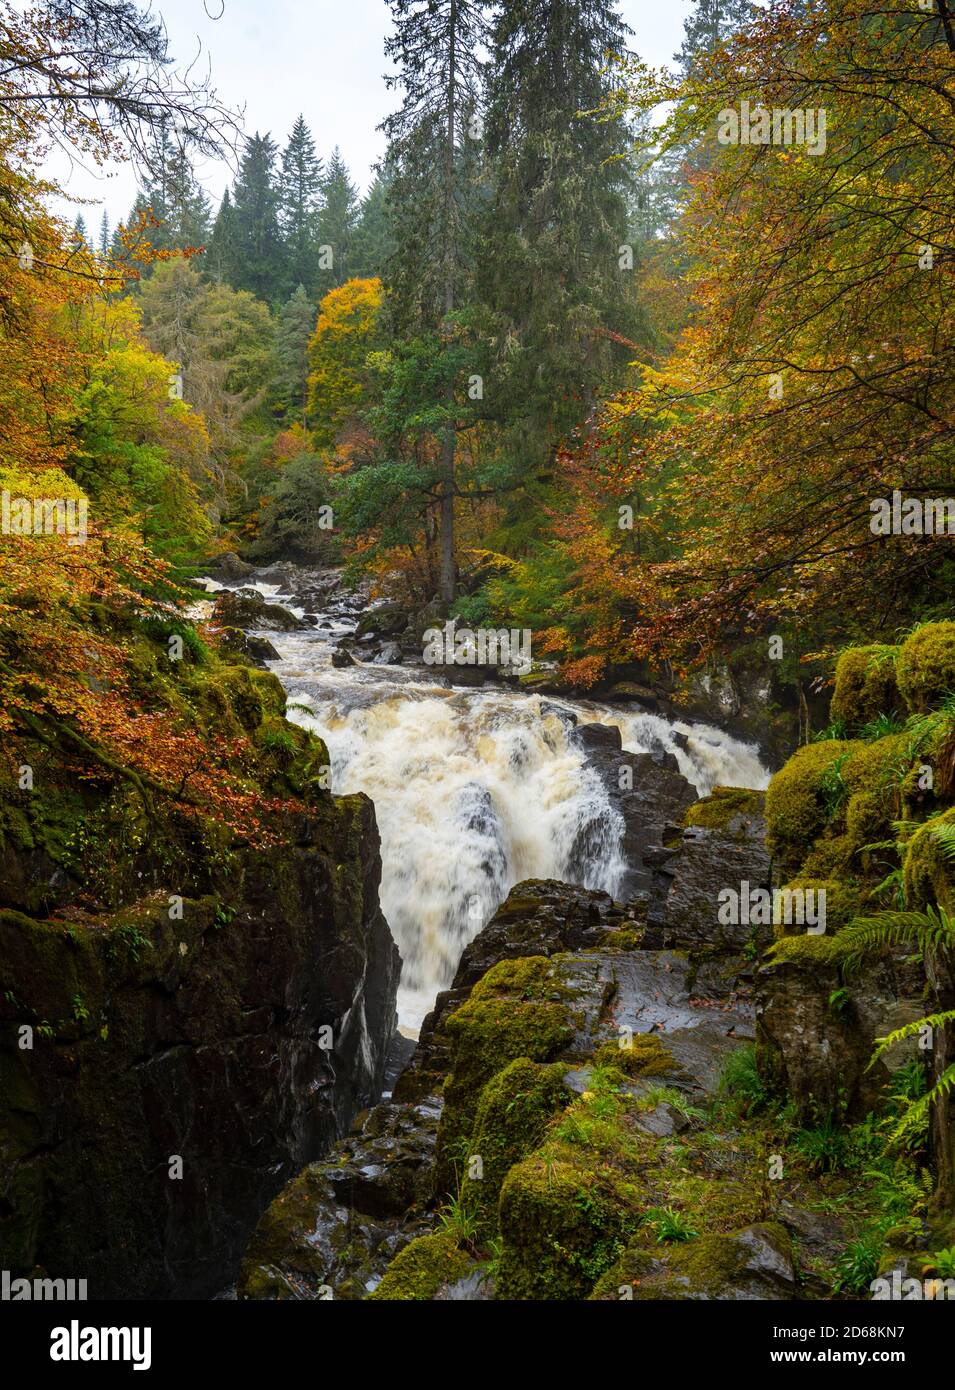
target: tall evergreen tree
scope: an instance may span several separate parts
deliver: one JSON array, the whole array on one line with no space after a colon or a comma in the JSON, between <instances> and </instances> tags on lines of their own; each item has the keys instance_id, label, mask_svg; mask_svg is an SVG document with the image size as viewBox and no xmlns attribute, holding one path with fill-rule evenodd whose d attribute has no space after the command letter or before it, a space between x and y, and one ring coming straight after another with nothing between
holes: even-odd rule
<instances>
[{"instance_id":1,"label":"tall evergreen tree","mask_svg":"<svg viewBox=\"0 0 955 1390\"><path fill-rule=\"evenodd\" d=\"M89 240L86 222L83 214L78 214L74 223L74 242L89 245Z\"/></svg>"},{"instance_id":2,"label":"tall evergreen tree","mask_svg":"<svg viewBox=\"0 0 955 1390\"><path fill-rule=\"evenodd\" d=\"M317 279L319 298L329 290L344 283L351 275L350 263L352 244L358 218L358 192L350 178L349 171L337 145L326 168L321 187L323 205L319 214L317 236L323 262L330 261L327 265L320 263Z\"/></svg>"},{"instance_id":3,"label":"tall evergreen tree","mask_svg":"<svg viewBox=\"0 0 955 1390\"><path fill-rule=\"evenodd\" d=\"M109 257L111 246L111 233L108 212L104 209L101 219L98 246L99 255L104 259Z\"/></svg>"},{"instance_id":4,"label":"tall evergreen tree","mask_svg":"<svg viewBox=\"0 0 955 1390\"><path fill-rule=\"evenodd\" d=\"M275 176L277 148L269 135L256 134L247 141L233 193L236 255L230 278L233 288L247 290L269 303L280 297L284 279L284 252L279 221L279 193Z\"/></svg>"},{"instance_id":5,"label":"tall evergreen tree","mask_svg":"<svg viewBox=\"0 0 955 1390\"><path fill-rule=\"evenodd\" d=\"M302 284L282 306L276 320L274 347L274 370L273 377L276 401L291 420L297 420L307 430L308 377L309 373L308 352L309 344L315 329L317 308Z\"/></svg>"},{"instance_id":6,"label":"tall evergreen tree","mask_svg":"<svg viewBox=\"0 0 955 1390\"><path fill-rule=\"evenodd\" d=\"M279 216L285 251L286 273L290 287L301 285L311 289L316 285L319 211L321 206L323 163L317 156L308 126L300 114L295 122L283 154L279 184Z\"/></svg>"},{"instance_id":7,"label":"tall evergreen tree","mask_svg":"<svg viewBox=\"0 0 955 1390\"><path fill-rule=\"evenodd\" d=\"M745 26L753 16L755 7L751 0L694 0L694 8L684 22L684 41L678 54L674 55L684 75L689 74L694 68L700 56L714 50L717 45Z\"/></svg>"},{"instance_id":8,"label":"tall evergreen tree","mask_svg":"<svg viewBox=\"0 0 955 1390\"><path fill-rule=\"evenodd\" d=\"M386 53L399 69L387 82L404 90L403 106L383 124L389 143L389 161L395 172L391 203L399 213L394 223L396 276L391 277L397 321L404 329L421 334L439 334L461 303L462 284L469 274L468 257L469 232L462 215L468 200L464 167L473 157L476 127L469 126L478 109L481 73L479 54L487 32L482 0L391 0L394 33L386 43ZM440 519L441 559L439 593L443 603L450 604L455 594L454 507L458 484L456 473L457 431L453 383L437 371L435 385L442 399L426 404L444 415L440 430Z\"/></svg>"},{"instance_id":9,"label":"tall evergreen tree","mask_svg":"<svg viewBox=\"0 0 955 1390\"><path fill-rule=\"evenodd\" d=\"M177 149L170 153L167 160L165 196L167 225L167 236L172 247L179 249L190 247L205 247L210 237L211 210L208 197L197 181L187 156L183 150Z\"/></svg>"},{"instance_id":10,"label":"tall evergreen tree","mask_svg":"<svg viewBox=\"0 0 955 1390\"><path fill-rule=\"evenodd\" d=\"M493 176L479 274L482 296L488 308L496 368L491 407L502 422L515 422L515 456L541 465L568 431L588 417L595 390L609 369L611 346L604 329L628 325L618 320L626 300L619 249L626 242L628 181L623 158L630 146L630 133L622 120L588 117L608 95L607 55L624 51L628 31L611 0L511 0L496 13L487 83L487 153Z\"/></svg>"}]
</instances>

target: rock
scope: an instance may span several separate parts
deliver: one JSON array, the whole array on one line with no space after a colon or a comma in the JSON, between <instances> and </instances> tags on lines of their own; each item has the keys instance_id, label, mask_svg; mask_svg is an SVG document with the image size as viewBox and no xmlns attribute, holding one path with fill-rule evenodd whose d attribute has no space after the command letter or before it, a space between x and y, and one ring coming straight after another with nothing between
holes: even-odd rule
<instances>
[{"instance_id":1,"label":"rock","mask_svg":"<svg viewBox=\"0 0 955 1390\"><path fill-rule=\"evenodd\" d=\"M236 628L225 628L220 631L220 645L230 652L234 652L247 657L259 668L266 669L267 662L280 659L280 654L268 639L248 633Z\"/></svg>"},{"instance_id":2,"label":"rock","mask_svg":"<svg viewBox=\"0 0 955 1390\"><path fill-rule=\"evenodd\" d=\"M362 614L358 624L358 633L363 636L398 638L408 626L408 615L406 610L397 603L390 601L380 601L369 608Z\"/></svg>"},{"instance_id":3,"label":"rock","mask_svg":"<svg viewBox=\"0 0 955 1390\"><path fill-rule=\"evenodd\" d=\"M685 810L697 799L695 789L680 772L672 755L656 759L650 753L633 754L622 751L620 732L614 725L590 724L578 728L577 736L587 755L588 764L601 778L613 808L623 821L621 852L628 871L618 893L625 902L638 893L647 894L650 921L656 921L662 916L663 902L669 889L669 880L661 878L655 869L671 855L664 843L669 827L680 821ZM602 827L589 828L571 856L571 863L587 863L592 853L590 838Z\"/></svg>"},{"instance_id":4,"label":"rock","mask_svg":"<svg viewBox=\"0 0 955 1390\"><path fill-rule=\"evenodd\" d=\"M292 631L302 628L300 620L282 606L268 603L255 589L234 592L226 591L216 595L213 622L218 626L277 631Z\"/></svg>"},{"instance_id":5,"label":"rock","mask_svg":"<svg viewBox=\"0 0 955 1390\"><path fill-rule=\"evenodd\" d=\"M742 834L693 826L686 829L672 857L661 871L672 881L664 905L662 928L664 944L671 946L714 946L740 952L760 929L765 943L770 937L771 927L755 928L741 910L735 913L736 921L720 922L720 891L726 888L738 894L761 889L771 890L770 859L760 832L761 823L754 820Z\"/></svg>"},{"instance_id":6,"label":"rock","mask_svg":"<svg viewBox=\"0 0 955 1390\"><path fill-rule=\"evenodd\" d=\"M660 699L659 695L648 687L630 681L619 681L609 687L604 698L613 702L635 702L648 709L655 710L660 706Z\"/></svg>"},{"instance_id":7,"label":"rock","mask_svg":"<svg viewBox=\"0 0 955 1390\"><path fill-rule=\"evenodd\" d=\"M217 575L222 582L235 582L249 577L255 573L254 567L244 561L234 552L226 552L210 562L208 566L209 570Z\"/></svg>"},{"instance_id":8,"label":"rock","mask_svg":"<svg viewBox=\"0 0 955 1390\"><path fill-rule=\"evenodd\" d=\"M398 642L386 642L373 659L373 665L401 665L403 658L402 650Z\"/></svg>"},{"instance_id":9,"label":"rock","mask_svg":"<svg viewBox=\"0 0 955 1390\"><path fill-rule=\"evenodd\" d=\"M267 849L235 849L229 867L227 913L219 897L183 898L181 920L170 920L165 892L94 922L38 921L14 909L0 911L0 1117L4 1173L0 1217L0 1267L27 1274L38 1265L56 1275L82 1270L92 1298L208 1298L232 1278L257 1217L284 1183L346 1130L355 1112L380 1094L393 1020L400 958L377 902L380 862L373 806L362 796L336 802L331 797L289 827L287 842ZM30 1051L17 1047L20 1026L43 1019L51 1025ZM182 1157L182 1181L169 1182L172 1155ZM319 1045L324 1027L332 1028L332 1050Z\"/></svg>"},{"instance_id":10,"label":"rock","mask_svg":"<svg viewBox=\"0 0 955 1390\"><path fill-rule=\"evenodd\" d=\"M346 648L339 646L332 651L331 658L331 663L334 668L339 669L344 669L357 664L354 658Z\"/></svg>"},{"instance_id":11,"label":"rock","mask_svg":"<svg viewBox=\"0 0 955 1390\"><path fill-rule=\"evenodd\" d=\"M793 1101L799 1121L809 1124L817 1114L832 1111L850 1118L860 1118L876 1104L891 1070L918 1053L915 1038L894 1057L886 1054L875 1067L869 1068L876 1038L924 1015L923 982L918 969L906 964L904 950L867 962L844 979L838 945L833 937L802 935L782 938L763 960L757 975L757 1039L761 1071Z\"/></svg>"},{"instance_id":12,"label":"rock","mask_svg":"<svg viewBox=\"0 0 955 1390\"><path fill-rule=\"evenodd\" d=\"M778 1223L760 1223L727 1235L704 1235L684 1243L675 1242L659 1253L635 1243L598 1282L591 1297L595 1300L621 1298L621 1289L629 1286L633 1300L745 1301L794 1299L796 1292L795 1272L789 1235Z\"/></svg>"}]
</instances>

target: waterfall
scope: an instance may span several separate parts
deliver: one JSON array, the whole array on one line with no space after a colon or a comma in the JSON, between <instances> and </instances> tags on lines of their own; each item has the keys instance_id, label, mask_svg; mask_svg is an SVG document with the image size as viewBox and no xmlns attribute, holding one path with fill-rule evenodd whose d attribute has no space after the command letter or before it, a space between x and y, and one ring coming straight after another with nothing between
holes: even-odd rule
<instances>
[{"instance_id":1,"label":"waterfall","mask_svg":"<svg viewBox=\"0 0 955 1390\"><path fill-rule=\"evenodd\" d=\"M628 752L674 753L683 774L704 795L714 784L765 787L769 778L754 749L709 726L671 723L660 716L581 701L541 697L495 687L449 690L428 681L426 668L355 666L339 670L330 665L331 638L355 626L335 612L320 616L325 626L291 634L268 633L281 659L270 664L289 692L288 718L319 734L329 747L332 790L338 794L365 793L374 801L382 845L381 904L403 957L398 1017L403 1031L415 1036L438 991L450 985L463 948L489 919L515 883L528 878L564 879L616 894L626 869L620 850L624 825L600 778L591 770L574 732L576 722L616 725ZM255 584L267 599L295 607L274 585Z\"/></svg>"}]
</instances>

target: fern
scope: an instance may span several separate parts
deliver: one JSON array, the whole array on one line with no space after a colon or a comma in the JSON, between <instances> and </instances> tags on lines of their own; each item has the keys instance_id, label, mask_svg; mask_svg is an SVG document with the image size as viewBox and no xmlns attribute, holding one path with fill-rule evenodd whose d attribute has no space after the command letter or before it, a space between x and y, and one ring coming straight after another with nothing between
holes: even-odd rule
<instances>
[{"instance_id":1,"label":"fern","mask_svg":"<svg viewBox=\"0 0 955 1390\"><path fill-rule=\"evenodd\" d=\"M945 859L950 862L955 862L955 824L945 824L938 826L931 831L932 835L939 845L940 852Z\"/></svg>"},{"instance_id":2,"label":"fern","mask_svg":"<svg viewBox=\"0 0 955 1390\"><path fill-rule=\"evenodd\" d=\"M838 941L847 949L845 957L846 969L856 969L864 956L884 948L909 943L914 944L920 954L929 951L955 947L955 919L942 908L929 906L924 912L887 910L865 917L856 918L838 933Z\"/></svg>"}]
</instances>

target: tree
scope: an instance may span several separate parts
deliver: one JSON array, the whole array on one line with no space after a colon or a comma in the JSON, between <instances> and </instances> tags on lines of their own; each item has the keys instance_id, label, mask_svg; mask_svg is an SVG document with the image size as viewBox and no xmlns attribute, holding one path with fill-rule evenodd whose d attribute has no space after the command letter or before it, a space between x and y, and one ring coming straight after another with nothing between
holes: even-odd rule
<instances>
[{"instance_id":1,"label":"tree","mask_svg":"<svg viewBox=\"0 0 955 1390\"><path fill-rule=\"evenodd\" d=\"M744 29L753 17L754 6L751 0L694 0L694 8L684 21L684 39L679 52L674 56L683 76L688 76L697 66L702 55L713 53L720 44L733 34Z\"/></svg>"},{"instance_id":2,"label":"tree","mask_svg":"<svg viewBox=\"0 0 955 1390\"><path fill-rule=\"evenodd\" d=\"M322 259L330 262L324 266L320 260L317 278L318 292L320 296L333 287L342 285L350 274L351 251L358 213L357 191L350 178L348 169L337 145L329 161L321 185L322 205L317 224L317 239Z\"/></svg>"},{"instance_id":3,"label":"tree","mask_svg":"<svg viewBox=\"0 0 955 1390\"><path fill-rule=\"evenodd\" d=\"M380 344L380 317L382 305L382 285L378 279L362 280L356 279L330 291L321 302L316 326L308 348L309 376L309 407L313 420L313 436L319 445L332 445L340 428L349 419L363 398L368 380L368 358Z\"/></svg>"},{"instance_id":4,"label":"tree","mask_svg":"<svg viewBox=\"0 0 955 1390\"><path fill-rule=\"evenodd\" d=\"M589 417L599 385L608 378L613 359L610 330L628 330L626 259L620 262L627 224L625 156L632 140L623 119L598 118L593 114L610 92L607 56L623 53L627 31L611 2L593 0L516 0L498 10L487 72L487 153L492 178L478 272L480 297L486 306L495 364L494 381L488 392L494 418L513 427L515 456L540 467L567 433Z\"/></svg>"},{"instance_id":5,"label":"tree","mask_svg":"<svg viewBox=\"0 0 955 1390\"><path fill-rule=\"evenodd\" d=\"M104 209L101 219L98 246L98 250L101 257L105 260L109 258L112 241L108 212Z\"/></svg>"},{"instance_id":6,"label":"tree","mask_svg":"<svg viewBox=\"0 0 955 1390\"><path fill-rule=\"evenodd\" d=\"M310 290L315 287L317 275L317 252L320 208L322 193L322 162L316 155L309 128L300 114L294 125L282 157L282 166L279 181L279 219L285 249L286 271L290 287L303 286Z\"/></svg>"},{"instance_id":7,"label":"tree","mask_svg":"<svg viewBox=\"0 0 955 1390\"><path fill-rule=\"evenodd\" d=\"M282 305L276 320L274 346L275 366L273 376L276 402L288 416L298 415L304 430L308 428L308 405L309 345L315 330L316 309L304 286L300 284L293 295Z\"/></svg>"},{"instance_id":8,"label":"tree","mask_svg":"<svg viewBox=\"0 0 955 1390\"><path fill-rule=\"evenodd\" d=\"M269 136L256 133L246 144L237 181L232 194L237 257L231 269L230 283L234 289L246 290L264 301L273 302L280 294L284 276L284 250L279 222L279 193L275 178L276 146Z\"/></svg>"},{"instance_id":9,"label":"tree","mask_svg":"<svg viewBox=\"0 0 955 1390\"><path fill-rule=\"evenodd\" d=\"M399 110L386 120L383 127L389 141L389 163L394 172L393 204L400 212L393 225L399 273L392 282L397 323L418 335L433 335L456 312L463 280L471 273L468 263L469 233L462 216L468 201L466 167L474 149L480 87L479 52L487 32L481 3L459 0L392 0L393 33L386 43L386 53L398 66L398 74L387 79L389 86L402 86L405 98ZM437 417L442 476L440 510L441 552L440 597L448 606L454 600L456 580L454 513L456 492L456 406L453 391L446 389Z\"/></svg>"},{"instance_id":10,"label":"tree","mask_svg":"<svg viewBox=\"0 0 955 1390\"><path fill-rule=\"evenodd\" d=\"M354 275L359 278L383 277L396 249L393 227L393 212L390 179L386 172L379 172L374 178L362 203L350 255Z\"/></svg>"},{"instance_id":11,"label":"tree","mask_svg":"<svg viewBox=\"0 0 955 1390\"><path fill-rule=\"evenodd\" d=\"M213 228L203 267L214 281L231 285L239 273L239 238L235 210L229 189L226 187Z\"/></svg>"}]
</instances>

